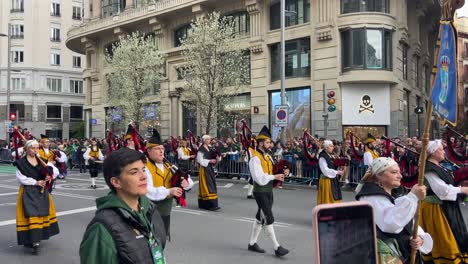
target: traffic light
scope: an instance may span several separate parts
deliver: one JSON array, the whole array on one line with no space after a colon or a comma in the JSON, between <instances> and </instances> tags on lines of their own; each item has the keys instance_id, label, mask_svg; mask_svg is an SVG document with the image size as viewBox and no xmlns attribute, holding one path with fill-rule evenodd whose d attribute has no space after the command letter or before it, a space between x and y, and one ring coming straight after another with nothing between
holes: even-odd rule
<instances>
[{"instance_id":1,"label":"traffic light","mask_svg":"<svg viewBox=\"0 0 468 264\"><path fill-rule=\"evenodd\" d=\"M327 102L329 106L328 107L328 111L330 112L334 112L336 109L335 103L336 101L334 97L335 96L335 92L333 91L329 91L327 95L328 99L329 98Z\"/></svg>"},{"instance_id":2,"label":"traffic light","mask_svg":"<svg viewBox=\"0 0 468 264\"><path fill-rule=\"evenodd\" d=\"M12 121L16 121L16 113L12 112L11 112L9 116L9 120Z\"/></svg>"}]
</instances>

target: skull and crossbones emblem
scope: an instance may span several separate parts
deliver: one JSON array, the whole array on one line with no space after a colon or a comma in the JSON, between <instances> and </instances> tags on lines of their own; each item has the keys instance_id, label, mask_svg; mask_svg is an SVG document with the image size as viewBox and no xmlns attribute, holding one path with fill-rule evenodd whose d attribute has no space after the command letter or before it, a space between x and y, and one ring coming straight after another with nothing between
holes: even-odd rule
<instances>
[{"instance_id":1,"label":"skull and crossbones emblem","mask_svg":"<svg viewBox=\"0 0 468 264\"><path fill-rule=\"evenodd\" d=\"M365 94L362 98L362 104L359 105L359 113L361 113L365 111L370 111L368 112L374 113L374 109L372 103L371 105L371 101L370 96L366 95Z\"/></svg>"}]
</instances>

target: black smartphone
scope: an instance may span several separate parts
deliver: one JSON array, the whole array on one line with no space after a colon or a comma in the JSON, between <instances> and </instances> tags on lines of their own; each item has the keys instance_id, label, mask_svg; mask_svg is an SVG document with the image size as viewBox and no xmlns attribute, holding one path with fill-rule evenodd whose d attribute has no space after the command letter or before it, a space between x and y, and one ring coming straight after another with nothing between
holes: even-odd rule
<instances>
[{"instance_id":1,"label":"black smartphone","mask_svg":"<svg viewBox=\"0 0 468 264\"><path fill-rule=\"evenodd\" d=\"M377 264L376 232L373 215L373 207L367 202L358 201L352 202L320 205L314 208L313 213L314 224L315 248L316 264Z\"/></svg>"}]
</instances>

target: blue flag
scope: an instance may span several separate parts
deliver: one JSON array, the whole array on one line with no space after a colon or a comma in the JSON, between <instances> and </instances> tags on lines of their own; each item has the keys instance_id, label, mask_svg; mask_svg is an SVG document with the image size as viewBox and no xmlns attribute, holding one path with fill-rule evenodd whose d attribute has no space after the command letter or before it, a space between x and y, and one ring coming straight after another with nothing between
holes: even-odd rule
<instances>
[{"instance_id":1,"label":"blue flag","mask_svg":"<svg viewBox=\"0 0 468 264\"><path fill-rule=\"evenodd\" d=\"M436 113L443 122L447 122L456 127L457 117L457 68L456 41L454 29L450 23L441 22L441 38L439 55L437 65L437 71L436 78L432 92L432 104Z\"/></svg>"}]
</instances>

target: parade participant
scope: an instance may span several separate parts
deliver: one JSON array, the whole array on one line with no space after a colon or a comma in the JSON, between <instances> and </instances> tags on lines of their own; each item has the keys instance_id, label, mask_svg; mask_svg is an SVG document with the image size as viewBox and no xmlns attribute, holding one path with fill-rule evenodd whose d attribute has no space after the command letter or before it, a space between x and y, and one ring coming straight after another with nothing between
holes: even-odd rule
<instances>
[{"instance_id":1,"label":"parade participant","mask_svg":"<svg viewBox=\"0 0 468 264\"><path fill-rule=\"evenodd\" d=\"M145 195L147 191L147 178L144 155L138 151L122 148L111 153L104 162L103 172L106 183L111 191L105 196L96 199L97 210L95 216L88 225L80 245L80 260L82 264L119 263L150 263L165 264L164 251L166 239L164 225L156 207Z\"/></svg>"},{"instance_id":2,"label":"parade participant","mask_svg":"<svg viewBox=\"0 0 468 264\"><path fill-rule=\"evenodd\" d=\"M95 189L97 188L96 183L95 181L98 176L99 170L101 166L100 166L102 162L104 159L104 157L100 149L98 148L96 139L92 137L91 141L91 145L86 151L83 155L84 159L88 162L90 175L91 179L91 188Z\"/></svg>"},{"instance_id":3,"label":"parade participant","mask_svg":"<svg viewBox=\"0 0 468 264\"><path fill-rule=\"evenodd\" d=\"M42 158L44 162L50 162L55 165L56 161L54 159L54 155L53 151L50 150L50 146L51 144L49 138L45 135L41 134L40 146L39 153L40 157Z\"/></svg>"},{"instance_id":4,"label":"parade participant","mask_svg":"<svg viewBox=\"0 0 468 264\"><path fill-rule=\"evenodd\" d=\"M420 225L431 235L434 240L434 247L431 254L423 256L424 261L436 264L457 263L468 263L468 235L467 228L460 210L461 194L468 194L468 187L456 187L454 181L452 174L439 164L446 158L441 140L434 141L430 141L427 147L427 161L425 171L425 183L428 188L427 197L421 204L422 213Z\"/></svg>"},{"instance_id":5,"label":"parade participant","mask_svg":"<svg viewBox=\"0 0 468 264\"><path fill-rule=\"evenodd\" d=\"M333 160L335 159L333 154L334 146L331 140L325 140L322 145L324 149L320 152L319 157L319 166L321 173L317 195L317 204L321 204L334 203L341 202L342 197L338 175L343 176L345 171L341 170L337 170Z\"/></svg>"},{"instance_id":6,"label":"parade participant","mask_svg":"<svg viewBox=\"0 0 468 264\"><path fill-rule=\"evenodd\" d=\"M175 187L172 186L172 179L173 175L170 169L170 165L164 162L164 147L160 138L160 136L156 129L153 128L153 133L146 146L149 158L146 164L147 169L146 172L148 180L148 191L146 196L155 203L160 214L163 220L167 236L170 238L170 216L172 208L172 198L181 196L183 192L181 188ZM193 186L193 182L190 178L183 181L181 185L185 190L189 190Z\"/></svg>"},{"instance_id":7,"label":"parade participant","mask_svg":"<svg viewBox=\"0 0 468 264\"><path fill-rule=\"evenodd\" d=\"M410 263L410 257L411 249L419 250L423 253L430 253L433 243L431 236L421 228L418 228L418 236L415 240L411 238L413 226L413 218L416 212L418 204L418 200L423 200L426 195L426 187L415 185L409 194L398 197L395 192L400 186L401 175L399 167L393 158L376 158L366 173L363 179L363 185L356 197L357 200L363 200L368 202L373 206L378 240L377 247L380 259L379 263ZM421 263L420 259L415 263Z\"/></svg>"},{"instance_id":8,"label":"parade participant","mask_svg":"<svg viewBox=\"0 0 468 264\"><path fill-rule=\"evenodd\" d=\"M274 221L274 218L272 210L273 202L273 180L283 181L285 176L289 174L289 169L285 169L284 173L280 174L272 175L273 171L273 166L272 157L267 152L271 149L273 145L270 131L265 125L261 130L256 138L257 144L257 149L251 148L249 149L251 156L249 163L249 167L254 184L254 195L258 208L256 216L253 225L248 246L248 250L260 253L266 252L256 243L263 226L266 229L268 236L272 239L275 251L275 255L279 257L283 256L289 253L289 251L280 245L277 241L273 225Z\"/></svg>"},{"instance_id":9,"label":"parade participant","mask_svg":"<svg viewBox=\"0 0 468 264\"><path fill-rule=\"evenodd\" d=\"M127 129L126 133L123 138L124 140L124 146L127 148L134 150L136 150L135 143L133 140L132 129L132 125L130 124L129 123Z\"/></svg>"},{"instance_id":10,"label":"parade participant","mask_svg":"<svg viewBox=\"0 0 468 264\"><path fill-rule=\"evenodd\" d=\"M368 137L365 141L366 149L366 153L365 151L363 159L364 161L364 165L367 166L371 166L373 160L379 157L379 155L377 151L375 149L378 144L374 136L369 133L368 132Z\"/></svg>"},{"instance_id":11,"label":"parade participant","mask_svg":"<svg viewBox=\"0 0 468 264\"><path fill-rule=\"evenodd\" d=\"M25 146L25 155L14 163L17 169L16 176L20 184L18 195L16 211L16 219L17 241L18 245L22 245L33 248L33 252L37 255L39 248L39 242L59 233L59 228L54 204L51 196L47 188L45 188L46 182L57 176L59 172L50 161L45 169L38 160L39 144L36 140L28 140Z\"/></svg>"},{"instance_id":12,"label":"parade participant","mask_svg":"<svg viewBox=\"0 0 468 264\"><path fill-rule=\"evenodd\" d=\"M58 154L60 155L55 155L56 165L59 171L59 175L58 178L61 179L65 179L65 178L67 175L67 163L68 159L66 154L64 152L64 145L59 145L57 148L56 152L60 153Z\"/></svg>"},{"instance_id":13,"label":"parade participant","mask_svg":"<svg viewBox=\"0 0 468 264\"><path fill-rule=\"evenodd\" d=\"M189 164L190 160L195 158L195 155L190 155L190 150L191 149L187 148L187 141L182 139L182 140L179 141L179 148L177 149L178 157L178 164L179 168L186 172L190 171L189 170Z\"/></svg>"},{"instance_id":14,"label":"parade participant","mask_svg":"<svg viewBox=\"0 0 468 264\"><path fill-rule=\"evenodd\" d=\"M219 160L219 156L216 155L216 151L210 146L211 136L205 134L202 138L203 145L199 147L197 154L197 161L200 165L199 172L199 183L198 206L199 208L214 211L221 209L218 204L218 199L216 182L215 178L216 176L214 167Z\"/></svg>"}]
</instances>

